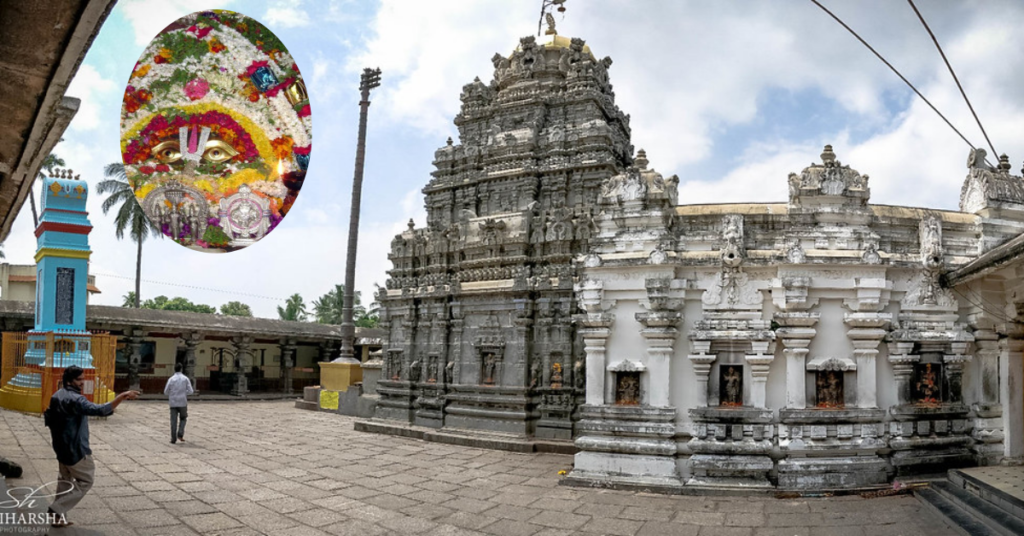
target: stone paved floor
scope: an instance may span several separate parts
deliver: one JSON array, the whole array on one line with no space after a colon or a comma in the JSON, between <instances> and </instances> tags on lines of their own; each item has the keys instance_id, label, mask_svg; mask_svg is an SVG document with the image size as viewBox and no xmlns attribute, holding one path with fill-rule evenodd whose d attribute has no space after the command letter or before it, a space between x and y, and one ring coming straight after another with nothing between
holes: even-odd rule
<instances>
[{"instance_id":1,"label":"stone paved floor","mask_svg":"<svg viewBox=\"0 0 1024 536\"><path fill-rule=\"evenodd\" d=\"M509 453L421 442L416 440L354 432L349 418L294 409L289 401L192 403L185 444L170 445L166 403L137 401L125 403L111 419L91 422L92 446L98 469L96 486L69 516L75 527L50 530L49 534L232 535L267 534L275 536L417 534L432 536L474 534L517 536L576 534L724 536L784 535L942 536L955 534L912 497L781 500L764 498L672 497L614 491L574 489L558 486L558 471L569 468L572 458L564 455ZM27 476L8 485L33 486L55 479L56 466L46 429L39 418L0 410L0 453L24 465Z\"/></svg>"}]
</instances>

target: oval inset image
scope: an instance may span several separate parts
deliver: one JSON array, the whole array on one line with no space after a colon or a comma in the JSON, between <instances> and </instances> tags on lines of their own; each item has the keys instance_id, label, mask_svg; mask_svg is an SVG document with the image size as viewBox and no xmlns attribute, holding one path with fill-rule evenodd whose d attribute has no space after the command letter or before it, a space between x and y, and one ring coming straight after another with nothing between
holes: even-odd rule
<instances>
[{"instance_id":1,"label":"oval inset image","mask_svg":"<svg viewBox=\"0 0 1024 536\"><path fill-rule=\"evenodd\" d=\"M134 68L125 93L121 117L121 148L126 175L147 217L165 235L188 248L214 252L232 251L251 245L271 232L289 211L303 183L311 149L311 120L309 100L299 69L281 41L258 21L231 11L216 10L190 14L174 22L153 39Z\"/></svg>"}]
</instances>

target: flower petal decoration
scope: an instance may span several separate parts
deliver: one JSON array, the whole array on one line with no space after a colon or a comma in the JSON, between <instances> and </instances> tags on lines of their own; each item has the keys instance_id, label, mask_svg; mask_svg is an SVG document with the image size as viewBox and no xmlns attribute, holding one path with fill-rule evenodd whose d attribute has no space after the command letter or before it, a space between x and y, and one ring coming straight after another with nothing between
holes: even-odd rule
<instances>
[{"instance_id":1,"label":"flower petal decoration","mask_svg":"<svg viewBox=\"0 0 1024 536\"><path fill-rule=\"evenodd\" d=\"M217 10L192 13L173 22L152 40L134 66L124 96L121 117L121 149L125 171L146 214L163 233L185 247L205 251L233 251L251 245L278 226L293 205L306 176L311 150L312 117L306 86L296 62L282 42L260 22L233 11Z\"/></svg>"}]
</instances>

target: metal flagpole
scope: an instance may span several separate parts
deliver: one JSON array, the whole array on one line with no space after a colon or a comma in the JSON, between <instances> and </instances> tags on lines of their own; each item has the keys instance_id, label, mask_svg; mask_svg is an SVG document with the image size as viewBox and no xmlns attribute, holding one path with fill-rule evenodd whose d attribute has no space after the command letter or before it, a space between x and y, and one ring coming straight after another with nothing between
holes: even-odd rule
<instances>
[{"instance_id":1,"label":"metal flagpole","mask_svg":"<svg viewBox=\"0 0 1024 536\"><path fill-rule=\"evenodd\" d=\"M340 359L354 358L354 327L353 314L355 291L355 273L361 193L364 165L365 141L370 90L380 85L380 69L365 68L361 76L360 89L361 93L358 137L350 216L343 308L343 317L341 326L342 340Z\"/></svg>"}]
</instances>

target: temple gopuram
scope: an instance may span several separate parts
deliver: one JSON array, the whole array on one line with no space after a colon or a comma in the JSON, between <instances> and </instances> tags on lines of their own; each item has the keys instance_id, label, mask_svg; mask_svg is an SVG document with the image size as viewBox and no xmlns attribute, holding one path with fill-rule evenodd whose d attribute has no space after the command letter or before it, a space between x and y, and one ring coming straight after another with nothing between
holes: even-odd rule
<instances>
[{"instance_id":1,"label":"temple gopuram","mask_svg":"<svg viewBox=\"0 0 1024 536\"><path fill-rule=\"evenodd\" d=\"M1005 155L992 167L981 149L972 150L958 211L870 204L869 176L841 162L830 145L803 171L765 180L787 181L790 196L778 203L687 205L677 177L663 177L630 142L629 117L616 107L608 73L611 59L597 59L581 39L550 35L542 42L526 36L508 58L496 53L492 82L475 81L463 87L461 111L454 120L460 135L436 152L432 178L425 187L427 226L413 225L392 241L390 278L378 297L387 334L374 416L356 428L409 435L409 430L427 428L486 438L496 445L563 444L577 454L567 483L669 490L698 487L816 490L863 488L955 467L1020 462L1024 457L1024 329L1024 283L1024 179L1012 173Z\"/></svg>"},{"instance_id":2,"label":"temple gopuram","mask_svg":"<svg viewBox=\"0 0 1024 536\"><path fill-rule=\"evenodd\" d=\"M463 88L461 113L455 119L461 143L449 142L435 153L433 179L425 186L427 217L426 228L410 228L392 241L390 277L378 298L382 306L382 324L389 336L378 393L377 417L430 426L491 430L544 438L571 439L584 384L584 349L573 315L578 312L573 287L581 273L576 258L588 251L594 230L597 204L602 184L632 163L628 117L617 108L608 75L611 59L597 60L583 40L552 36L546 44L527 36L509 57L494 55L495 76L489 85L477 79Z\"/></svg>"}]
</instances>

